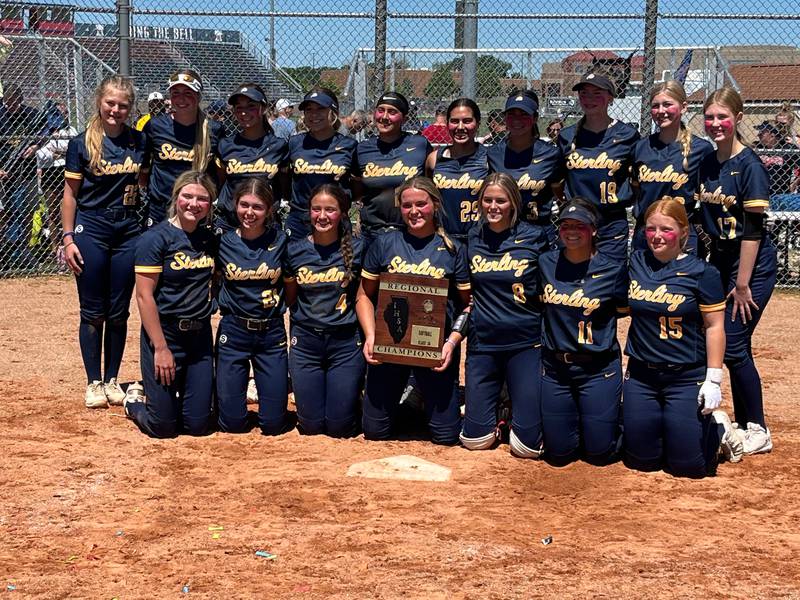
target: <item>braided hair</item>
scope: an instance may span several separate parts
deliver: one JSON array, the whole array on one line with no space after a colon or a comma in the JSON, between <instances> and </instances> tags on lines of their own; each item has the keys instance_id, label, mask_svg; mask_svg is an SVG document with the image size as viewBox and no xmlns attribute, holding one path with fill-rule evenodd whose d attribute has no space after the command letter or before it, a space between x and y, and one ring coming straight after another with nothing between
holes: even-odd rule
<instances>
[{"instance_id":1,"label":"braided hair","mask_svg":"<svg viewBox=\"0 0 800 600\"><path fill-rule=\"evenodd\" d=\"M663 93L667 95L682 105L685 105L687 101L687 96L684 88L682 84L676 80L668 80L654 86L650 99L651 103L656 96ZM689 171L688 159L691 147L691 133L682 120L680 121L680 131L678 139L681 145L683 159L682 166L685 173Z\"/></svg>"}]
</instances>

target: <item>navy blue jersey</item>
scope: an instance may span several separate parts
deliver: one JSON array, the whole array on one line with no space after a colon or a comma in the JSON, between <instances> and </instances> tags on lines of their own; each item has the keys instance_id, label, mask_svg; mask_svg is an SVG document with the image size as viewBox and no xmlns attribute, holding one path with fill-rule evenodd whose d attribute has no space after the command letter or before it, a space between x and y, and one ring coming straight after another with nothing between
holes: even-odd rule
<instances>
[{"instance_id":1,"label":"navy blue jersey","mask_svg":"<svg viewBox=\"0 0 800 600\"><path fill-rule=\"evenodd\" d=\"M244 180L254 177L262 179L271 185L279 170L288 164L288 145L286 140L269 134L255 140L249 140L238 133L220 140L216 162L218 168L225 173L225 181L219 192L217 206L218 214L232 226L238 226L238 221L233 204L233 196L236 189Z\"/></svg>"},{"instance_id":2,"label":"navy blue jersey","mask_svg":"<svg viewBox=\"0 0 800 600\"><path fill-rule=\"evenodd\" d=\"M540 344L541 328L541 312L536 300L539 256L549 247L546 235L540 226L521 221L517 225L499 233L493 232L486 224L476 225L470 232L468 238L468 257L471 276L473 304L470 316L469 350L480 351L513 350Z\"/></svg>"},{"instance_id":3,"label":"navy blue jersey","mask_svg":"<svg viewBox=\"0 0 800 600\"><path fill-rule=\"evenodd\" d=\"M638 181L640 191L634 209L634 216L641 220L650 205L663 198L672 198L684 205L691 221L695 210L695 194L699 186L699 173L700 165L707 155L714 152L713 146L707 141L692 134L687 159L689 169L684 169L683 145L679 140L666 145L658 138L658 134L654 134L637 142L634 148L633 159L633 179Z\"/></svg>"},{"instance_id":4,"label":"navy blue jersey","mask_svg":"<svg viewBox=\"0 0 800 600\"><path fill-rule=\"evenodd\" d=\"M420 239L402 230L392 230L378 237L370 246L365 257L361 275L364 279L378 280L381 273L398 273L430 277L434 279L449 279L450 285L446 328L449 332L454 306L452 301L458 296L458 290L470 290L470 278L467 263L466 246L454 241L456 251L451 254L442 238L437 234Z\"/></svg>"},{"instance_id":5,"label":"navy blue jersey","mask_svg":"<svg viewBox=\"0 0 800 600\"><path fill-rule=\"evenodd\" d=\"M594 203L603 216L619 212L625 207L631 205L632 193L629 182L632 160L633 147L641 137L634 127L615 120L606 130L597 133L581 128L576 144L576 149L572 151L572 144L577 125L562 129L557 140L557 144L565 158L567 192L569 197L581 196Z\"/></svg>"},{"instance_id":6,"label":"navy blue jersey","mask_svg":"<svg viewBox=\"0 0 800 600\"><path fill-rule=\"evenodd\" d=\"M562 182L564 177L563 168L563 158L557 147L537 138L532 146L520 152L516 152L509 146L507 138L490 148L488 153L490 170L507 174L515 180L520 190L522 212L521 217L530 222L549 223L552 211L554 197L551 184ZM532 210L535 205L539 217L534 219Z\"/></svg>"},{"instance_id":7,"label":"navy blue jersey","mask_svg":"<svg viewBox=\"0 0 800 600\"><path fill-rule=\"evenodd\" d=\"M625 353L633 358L647 362L663 364L696 364L706 362L706 343L702 312L724 311L726 300L719 273L715 267L691 254L664 264L658 261L649 250L633 252L630 259L628 300L630 308L631 320Z\"/></svg>"},{"instance_id":8,"label":"navy blue jersey","mask_svg":"<svg viewBox=\"0 0 800 600\"><path fill-rule=\"evenodd\" d=\"M352 165L356 144L355 139L336 133L330 138L321 141L306 133L293 136L289 139L289 161L292 183L291 210L300 212L304 214L308 212L311 191L319 185L327 183L340 185L345 188L349 188L349 175Z\"/></svg>"},{"instance_id":9,"label":"navy blue jersey","mask_svg":"<svg viewBox=\"0 0 800 600\"><path fill-rule=\"evenodd\" d=\"M363 243L360 237L351 237L353 256L351 268L353 278L346 288L342 287L345 269L339 241L327 246L317 246L306 236L290 239L286 263L285 279L297 283L297 300L291 308L291 321L317 328L328 329L347 326L354 326L357 322L355 311L355 300L360 278L363 248Z\"/></svg>"},{"instance_id":10,"label":"navy blue jersey","mask_svg":"<svg viewBox=\"0 0 800 600\"><path fill-rule=\"evenodd\" d=\"M194 319L210 317L212 310L211 285L218 240L206 227L198 227L194 232L189 233L167 221L163 221L147 231L137 240L135 272L145 274L160 274L154 296L159 314L164 317Z\"/></svg>"},{"instance_id":11,"label":"navy blue jersey","mask_svg":"<svg viewBox=\"0 0 800 600\"><path fill-rule=\"evenodd\" d=\"M445 147L437 150L436 164L433 171L433 181L442 195L442 225L447 233L462 237L466 235L481 215L477 197L481 186L489 171L487 156L487 149L479 144L476 150L473 154L457 158L444 157Z\"/></svg>"},{"instance_id":12,"label":"navy blue jersey","mask_svg":"<svg viewBox=\"0 0 800 600\"><path fill-rule=\"evenodd\" d=\"M232 314L239 317L259 320L279 317L285 310L284 300L283 265L286 253L287 237L283 231L273 227L254 240L247 240L240 237L235 230L226 232L221 238L217 257L216 266L221 275L221 285L218 301L222 314Z\"/></svg>"},{"instance_id":13,"label":"navy blue jersey","mask_svg":"<svg viewBox=\"0 0 800 600\"><path fill-rule=\"evenodd\" d=\"M554 352L585 353L599 353L618 350L617 331L617 317L628 313L628 277L627 264L612 260L602 253L598 253L589 260L581 263L573 263L566 259L562 250L557 249L548 252L541 257L539 263L539 297L543 306L543 342L545 347Z\"/></svg>"},{"instance_id":14,"label":"navy blue jersey","mask_svg":"<svg viewBox=\"0 0 800 600\"><path fill-rule=\"evenodd\" d=\"M104 135L101 147L101 160L98 170L90 170L90 158L85 141L85 132L70 140L68 144L65 167L65 179L80 181L80 187L77 198L78 209L95 209L136 207L138 198L138 174L145 154L145 137L141 132L128 128L120 136L113 138Z\"/></svg>"},{"instance_id":15,"label":"navy blue jersey","mask_svg":"<svg viewBox=\"0 0 800 600\"><path fill-rule=\"evenodd\" d=\"M704 231L713 239L731 240L742 238L744 231L744 209L761 207L768 208L770 183L766 168L752 149L745 147L740 153L722 163L719 162L715 153L709 154L700 166L700 186L697 196Z\"/></svg>"},{"instance_id":16,"label":"navy blue jersey","mask_svg":"<svg viewBox=\"0 0 800 600\"><path fill-rule=\"evenodd\" d=\"M196 140L197 125L184 126L167 114L163 114L149 120L143 130L147 137L147 156L150 161L150 172L148 201L164 208L169 205L174 182L180 174L191 169L194 153L193 147ZM224 135L223 124L207 118L211 138L210 157L217 155L219 141ZM209 159L209 166L213 165L213 158Z\"/></svg>"},{"instance_id":17,"label":"navy blue jersey","mask_svg":"<svg viewBox=\"0 0 800 600\"><path fill-rule=\"evenodd\" d=\"M424 175L426 158L433 151L430 142L423 136L405 132L398 139L391 143L385 143L377 137L368 138L357 146L354 168L354 174L361 178L364 190L363 205L361 216L362 225L368 229L376 229L386 226L401 226L402 222L399 210L394 207L394 190L405 181L419 175Z\"/></svg>"}]
</instances>

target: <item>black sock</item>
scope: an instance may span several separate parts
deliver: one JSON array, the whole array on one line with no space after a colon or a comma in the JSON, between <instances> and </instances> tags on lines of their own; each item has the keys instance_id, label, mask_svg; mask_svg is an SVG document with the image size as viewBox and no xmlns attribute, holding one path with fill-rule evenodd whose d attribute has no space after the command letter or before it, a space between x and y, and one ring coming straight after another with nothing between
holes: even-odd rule
<instances>
[{"instance_id":1,"label":"black sock","mask_svg":"<svg viewBox=\"0 0 800 600\"><path fill-rule=\"evenodd\" d=\"M82 321L79 327L79 343L83 361L89 384L94 381L102 381L101 372L101 351L103 331L103 322L99 321L95 323L91 323Z\"/></svg>"},{"instance_id":2,"label":"black sock","mask_svg":"<svg viewBox=\"0 0 800 600\"><path fill-rule=\"evenodd\" d=\"M104 342L104 365L105 381L107 382L112 378L116 378L118 375L126 343L127 327L127 320L111 320L106 323Z\"/></svg>"},{"instance_id":3,"label":"black sock","mask_svg":"<svg viewBox=\"0 0 800 600\"><path fill-rule=\"evenodd\" d=\"M760 376L751 357L744 360L729 368L731 375L732 390L734 398L734 406L744 406L746 422L739 421L739 413L737 409L736 418L741 427L747 427L748 422L756 423L766 428L763 409L762 386Z\"/></svg>"}]
</instances>

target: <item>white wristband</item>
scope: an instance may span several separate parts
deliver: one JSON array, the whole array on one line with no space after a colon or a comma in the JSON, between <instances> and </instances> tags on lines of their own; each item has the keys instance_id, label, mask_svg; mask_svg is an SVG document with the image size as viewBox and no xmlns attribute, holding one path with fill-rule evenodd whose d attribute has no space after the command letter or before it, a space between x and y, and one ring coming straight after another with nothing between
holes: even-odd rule
<instances>
[{"instance_id":1,"label":"white wristband","mask_svg":"<svg viewBox=\"0 0 800 600\"><path fill-rule=\"evenodd\" d=\"M708 367L706 373L706 377L705 381L708 381L717 385L721 385L723 376L723 372L722 368L712 368Z\"/></svg>"}]
</instances>

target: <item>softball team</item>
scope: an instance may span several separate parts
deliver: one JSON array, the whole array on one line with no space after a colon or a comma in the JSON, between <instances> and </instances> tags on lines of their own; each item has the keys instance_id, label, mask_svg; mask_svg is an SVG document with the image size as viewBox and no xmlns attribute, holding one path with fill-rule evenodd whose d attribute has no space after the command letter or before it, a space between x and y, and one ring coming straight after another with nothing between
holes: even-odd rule
<instances>
[{"instance_id":1,"label":"softball team","mask_svg":"<svg viewBox=\"0 0 800 600\"><path fill-rule=\"evenodd\" d=\"M136 242L139 232L137 213L138 203L137 177L144 157L144 137L128 125L127 120L135 99L132 81L120 76L112 76L103 80L95 93L97 113L90 119L86 130L68 143L65 170L65 182L61 213L66 263L76 276L80 308L79 343L88 382L84 404L90 408L122 404L125 395L117 381L126 341L129 308L134 282L133 266Z\"/></svg>"},{"instance_id":2,"label":"softball team","mask_svg":"<svg viewBox=\"0 0 800 600\"><path fill-rule=\"evenodd\" d=\"M286 258L287 237L283 231L273 226L273 194L264 179L252 178L241 183L234 192L233 203L239 225L236 229L225 233L220 240L216 263L220 275L219 306L222 317L217 332L216 378L219 426L222 431L243 432L248 429L246 392L251 365L259 400L258 424L265 436L283 432L287 419L287 343L283 315L285 311L282 269Z\"/></svg>"},{"instance_id":3,"label":"softball team","mask_svg":"<svg viewBox=\"0 0 800 600\"><path fill-rule=\"evenodd\" d=\"M717 148L689 133L682 119L687 109L686 93L676 81L657 85L650 99L657 132L642 140L634 128L607 115L617 90L603 74L587 73L575 87L584 114L576 125L562 129L555 146L538 138L538 99L531 91L509 95L504 113L508 137L488 149L475 141L482 113L473 100L459 97L446 110L451 143L434 151L424 137L402 131L410 103L398 92L383 93L374 111L378 135L360 143L339 133L338 100L330 89L313 88L301 102L306 131L285 141L275 137L266 118L267 97L256 83L244 83L228 97L241 131L221 140L221 126L206 120L199 108L202 83L196 73L183 69L169 79L174 113L153 118L140 135L125 124L134 97L131 82L118 76L105 79L96 92L98 113L68 148L62 216L67 263L76 275L81 311L79 339L88 381L85 402L89 408L122 403L125 396L117 381L134 278L142 324L140 357L146 397L126 396L125 411L151 437L206 434L213 419L221 432L247 432L252 425L246 406L247 379L252 368L259 399L257 426L268 436L289 430L287 375L291 374L300 432L382 440L397 435L398 406L410 373L423 399L431 441L487 450L498 440L497 405L505 384L512 404L510 448L515 457L544 458L559 466L579 458L604 465L622 456L630 467L698 478L715 472L719 447L731 461L773 448L764 416L761 382L753 360L751 337L776 283L775 250L763 227L770 180L760 160L738 137L743 110L740 95L726 88L711 94L704 106L706 132ZM449 286L446 332L439 365L429 369L380 362L374 353L377 294L383 274L406 273L443 281ZM720 410L722 363L728 367L738 430ZM139 236L137 180L149 183L149 231ZM625 352L629 357L624 379L615 323L629 312L631 319ZM458 398L460 344L468 339L463 422ZM693 212L712 241L709 263L699 258ZM628 264L626 206L633 204L638 228ZM286 226L275 222L275 203L281 195L292 196ZM207 173L213 155L221 188L218 220L214 221L215 184ZM558 215L558 249L551 219L564 182L569 199ZM364 238L350 222L351 199L360 204ZM210 317L218 306L222 316L213 345ZM286 307L290 308L290 345L283 322Z\"/></svg>"},{"instance_id":4,"label":"softball team","mask_svg":"<svg viewBox=\"0 0 800 600\"><path fill-rule=\"evenodd\" d=\"M325 184L337 184L347 189L350 185L350 175L356 143L353 139L338 132L340 125L338 99L332 91L326 88L315 88L306 95L300 105L304 120L306 131L289 139L289 160L292 183L290 210L286 224L287 233L296 237L304 237L310 233L309 204L311 193L317 186Z\"/></svg>"},{"instance_id":5,"label":"softball team","mask_svg":"<svg viewBox=\"0 0 800 600\"><path fill-rule=\"evenodd\" d=\"M597 232L597 249L617 261L626 260L628 244L628 227L626 209L631 203L632 193L629 181L633 147L641 137L635 128L610 117L608 110L616 95L616 85L604 75L587 72L573 88L578 94L579 102L584 114L575 125L562 129L557 141L565 161L567 191L570 198L580 196L590 200L597 208L601 217Z\"/></svg>"},{"instance_id":6,"label":"softball team","mask_svg":"<svg viewBox=\"0 0 800 600\"><path fill-rule=\"evenodd\" d=\"M710 261L719 271L728 302L725 309L725 362L729 372L736 420L744 430L744 453L749 454L771 451L772 446L771 436L765 422L761 379L753 359L752 336L771 297L776 281L776 250L765 229L765 210L769 204L769 178L765 167L753 150L743 144L739 138L738 125L743 117L743 102L738 93L728 87L713 92L704 105L704 123L707 134L717 146L716 152L707 156L700 168L700 188L698 194L703 228L712 240Z\"/></svg>"},{"instance_id":7,"label":"softball team","mask_svg":"<svg viewBox=\"0 0 800 600\"><path fill-rule=\"evenodd\" d=\"M264 180L273 191L273 196L280 197L281 186L275 185L280 182L279 174L285 177L288 160L288 145L285 139L275 136L268 120L268 101L262 88L257 84L250 82L243 84L229 97L228 101L240 131L231 136L223 138L219 143L216 161L218 180L221 184L216 213L218 218L217 225L225 232L240 226L233 198L236 189L245 179L257 177Z\"/></svg>"},{"instance_id":8,"label":"softball team","mask_svg":"<svg viewBox=\"0 0 800 600\"><path fill-rule=\"evenodd\" d=\"M172 111L150 119L142 130L147 140L146 167L140 171L140 183L147 192L147 209L146 226L150 227L165 220L175 180L180 174L190 169L199 172L204 172L213 165L212 156L218 153L217 147L224 134L224 128L218 121L207 119L200 107L200 103L203 86L200 76L192 69L182 69L170 76L168 86Z\"/></svg>"},{"instance_id":9,"label":"softball team","mask_svg":"<svg viewBox=\"0 0 800 600\"><path fill-rule=\"evenodd\" d=\"M353 235L346 221L350 206L349 198L342 188L333 184L324 184L314 189L310 197L309 213L312 231L310 236L293 237L289 245L285 274L286 296L291 309L291 348L289 364L300 431L306 434L327 434L334 437L348 437L358 433L358 402L364 379L365 363L355 309L356 293L359 285L363 246L360 238Z\"/></svg>"}]
</instances>

